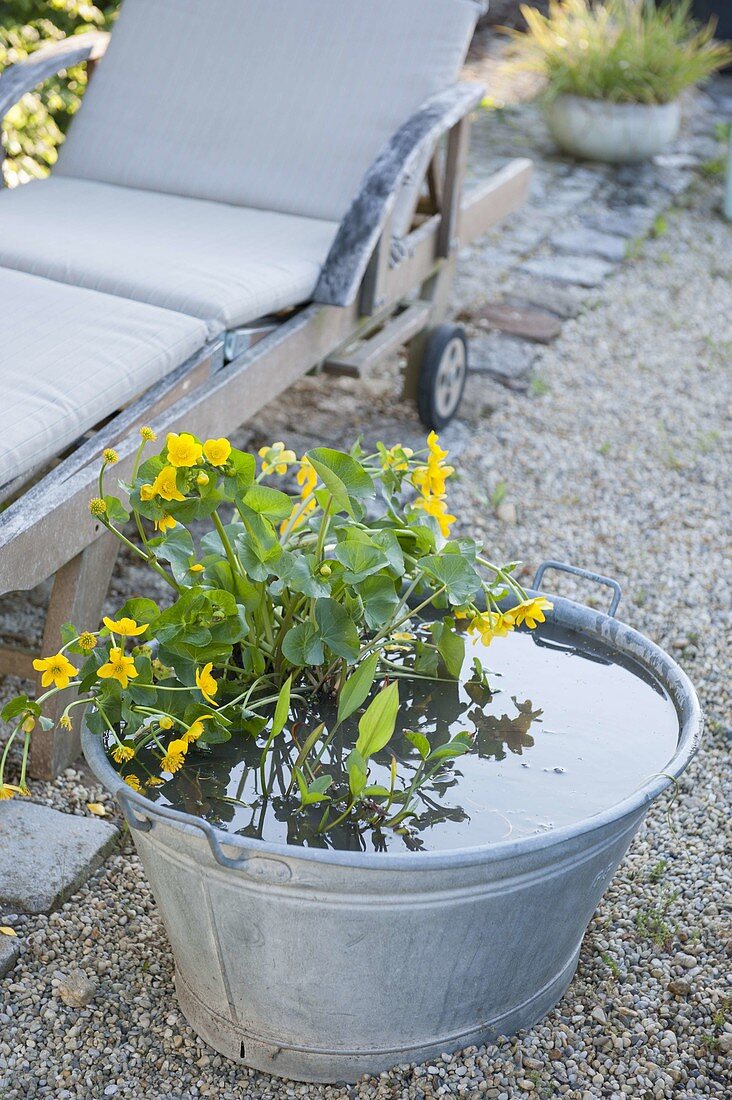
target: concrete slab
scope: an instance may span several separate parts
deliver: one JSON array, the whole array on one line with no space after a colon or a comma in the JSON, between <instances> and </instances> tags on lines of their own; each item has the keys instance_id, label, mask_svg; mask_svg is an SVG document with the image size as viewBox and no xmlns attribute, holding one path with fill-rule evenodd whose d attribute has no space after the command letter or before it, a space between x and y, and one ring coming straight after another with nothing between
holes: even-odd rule
<instances>
[{"instance_id":1,"label":"concrete slab","mask_svg":"<svg viewBox=\"0 0 732 1100\"><path fill-rule=\"evenodd\" d=\"M0 934L0 979L14 967L19 955L19 946L16 938Z\"/></svg>"},{"instance_id":2,"label":"concrete slab","mask_svg":"<svg viewBox=\"0 0 732 1100\"><path fill-rule=\"evenodd\" d=\"M521 265L519 269L525 273L556 281L590 288L598 286L614 269L613 265L597 257L563 256L550 256L533 259Z\"/></svg>"},{"instance_id":3,"label":"concrete slab","mask_svg":"<svg viewBox=\"0 0 732 1100\"><path fill-rule=\"evenodd\" d=\"M523 392L529 389L531 369L537 354L537 345L497 332L474 336L471 341L471 354L470 367L471 371L480 374L487 374L507 388Z\"/></svg>"},{"instance_id":4,"label":"concrete slab","mask_svg":"<svg viewBox=\"0 0 732 1100\"><path fill-rule=\"evenodd\" d=\"M586 256L596 256L611 262L618 262L624 259L627 246L626 239L620 235L610 234L586 227L578 227L559 232L551 238L551 244L560 252Z\"/></svg>"},{"instance_id":5,"label":"concrete slab","mask_svg":"<svg viewBox=\"0 0 732 1100\"><path fill-rule=\"evenodd\" d=\"M12 910L33 913L49 912L72 894L101 863L116 841L118 830L111 824L97 819L74 816L21 799L0 802L0 905Z\"/></svg>"}]
</instances>

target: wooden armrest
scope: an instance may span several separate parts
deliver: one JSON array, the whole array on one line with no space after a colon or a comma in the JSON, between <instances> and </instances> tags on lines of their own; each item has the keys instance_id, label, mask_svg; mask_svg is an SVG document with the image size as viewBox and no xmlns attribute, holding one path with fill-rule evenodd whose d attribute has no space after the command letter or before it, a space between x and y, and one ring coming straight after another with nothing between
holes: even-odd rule
<instances>
[{"instance_id":1,"label":"wooden armrest","mask_svg":"<svg viewBox=\"0 0 732 1100\"><path fill-rule=\"evenodd\" d=\"M425 152L434 148L440 137L474 109L483 98L486 89L474 83L462 83L430 98L394 135L375 160L363 179L360 190L345 215L326 260L314 297L316 303L343 306L352 304L357 295L368 264L398 197L402 186L419 165Z\"/></svg>"},{"instance_id":2,"label":"wooden armrest","mask_svg":"<svg viewBox=\"0 0 732 1100\"><path fill-rule=\"evenodd\" d=\"M74 35L40 48L22 61L7 67L0 76L0 120L27 92L32 90L47 79L62 70L86 60L97 60L105 52L109 39L109 33L92 31L79 35Z\"/></svg>"}]
</instances>

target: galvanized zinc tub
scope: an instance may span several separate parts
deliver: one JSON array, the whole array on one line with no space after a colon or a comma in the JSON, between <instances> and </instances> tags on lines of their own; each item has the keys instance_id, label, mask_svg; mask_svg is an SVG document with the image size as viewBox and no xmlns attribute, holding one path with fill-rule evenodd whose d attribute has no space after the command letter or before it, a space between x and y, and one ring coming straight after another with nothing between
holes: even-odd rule
<instances>
[{"instance_id":1,"label":"galvanized zinc tub","mask_svg":"<svg viewBox=\"0 0 732 1100\"><path fill-rule=\"evenodd\" d=\"M445 852L373 853L309 849L228 835L203 820L157 805L128 789L108 760L100 738L84 730L83 748L93 772L121 801L173 949L179 1002L191 1026L221 1054L266 1072L303 1081L350 1082L400 1063L418 1062L533 1025L558 1002L573 978L584 931L653 800L684 770L699 745L703 720L693 687L678 665L655 644L613 617L620 590L608 615L557 597L547 620L601 642L645 668L666 688L678 712L680 731L677 749L665 769L612 808L571 826L522 839Z\"/></svg>"}]
</instances>

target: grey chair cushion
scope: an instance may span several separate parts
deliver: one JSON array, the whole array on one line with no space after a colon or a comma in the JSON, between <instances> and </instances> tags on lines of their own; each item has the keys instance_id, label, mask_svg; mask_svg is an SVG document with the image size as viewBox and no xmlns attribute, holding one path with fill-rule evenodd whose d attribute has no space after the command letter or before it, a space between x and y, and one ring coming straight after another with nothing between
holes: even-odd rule
<instances>
[{"instance_id":1,"label":"grey chair cushion","mask_svg":"<svg viewBox=\"0 0 732 1100\"><path fill-rule=\"evenodd\" d=\"M5 484L41 465L76 441L82 433L124 405L189 358L206 343L206 324L187 316L6 269L0 268L0 484Z\"/></svg>"},{"instance_id":2,"label":"grey chair cushion","mask_svg":"<svg viewBox=\"0 0 732 1100\"><path fill-rule=\"evenodd\" d=\"M125 0L107 55L100 64L58 161L58 174L340 222L368 166L395 130L431 95L454 83L481 7L472 0Z\"/></svg>"},{"instance_id":3,"label":"grey chair cushion","mask_svg":"<svg viewBox=\"0 0 732 1100\"><path fill-rule=\"evenodd\" d=\"M338 225L330 222L82 180L55 176L0 193L0 265L188 314L206 322L209 337L263 315L310 299Z\"/></svg>"}]
</instances>

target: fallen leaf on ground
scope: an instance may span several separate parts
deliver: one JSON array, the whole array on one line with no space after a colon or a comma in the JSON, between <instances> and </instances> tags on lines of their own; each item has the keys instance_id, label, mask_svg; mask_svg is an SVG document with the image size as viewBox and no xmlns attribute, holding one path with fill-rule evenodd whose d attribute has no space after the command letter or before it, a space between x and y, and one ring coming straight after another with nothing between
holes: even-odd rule
<instances>
[{"instance_id":1,"label":"fallen leaf on ground","mask_svg":"<svg viewBox=\"0 0 732 1100\"><path fill-rule=\"evenodd\" d=\"M87 808L89 812L95 816L103 817L106 816L106 810L105 806L101 803L87 803Z\"/></svg>"},{"instance_id":2,"label":"fallen leaf on ground","mask_svg":"<svg viewBox=\"0 0 732 1100\"><path fill-rule=\"evenodd\" d=\"M0 934L12 937L16 937L17 933L12 927L6 926L0 926Z\"/></svg>"}]
</instances>

